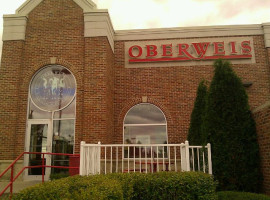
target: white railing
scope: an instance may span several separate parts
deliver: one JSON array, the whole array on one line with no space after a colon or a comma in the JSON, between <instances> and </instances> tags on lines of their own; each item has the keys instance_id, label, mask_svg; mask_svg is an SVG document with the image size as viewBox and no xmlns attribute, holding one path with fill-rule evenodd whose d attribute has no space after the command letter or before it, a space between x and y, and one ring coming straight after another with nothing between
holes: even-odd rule
<instances>
[{"instance_id":1,"label":"white railing","mask_svg":"<svg viewBox=\"0 0 270 200\"><path fill-rule=\"evenodd\" d=\"M97 144L87 144L82 140L80 150L80 175L87 175L92 174L120 172L125 173L133 172L148 173L163 171L203 171L201 172L212 174L211 147L209 143L205 146L190 146L188 141L180 144L101 144L100 142Z\"/></svg>"}]
</instances>

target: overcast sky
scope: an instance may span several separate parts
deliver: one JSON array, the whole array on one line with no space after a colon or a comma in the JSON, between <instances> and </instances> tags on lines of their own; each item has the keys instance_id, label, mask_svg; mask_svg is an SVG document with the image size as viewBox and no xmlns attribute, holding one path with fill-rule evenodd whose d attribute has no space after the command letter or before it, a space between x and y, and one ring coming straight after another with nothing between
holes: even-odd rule
<instances>
[{"instance_id":1,"label":"overcast sky","mask_svg":"<svg viewBox=\"0 0 270 200\"><path fill-rule=\"evenodd\" d=\"M126 29L160 28L169 27L197 26L214 25L250 24L260 24L264 22L270 22L270 0L92 0L97 4L98 8L104 8L109 9L110 16L115 30ZM24 0L0 0L0 15L7 14L13 14L18 7L26 1ZM0 25L0 39L2 41L3 21L1 16ZM2 42L0 44L0 49L2 49Z\"/></svg>"}]
</instances>

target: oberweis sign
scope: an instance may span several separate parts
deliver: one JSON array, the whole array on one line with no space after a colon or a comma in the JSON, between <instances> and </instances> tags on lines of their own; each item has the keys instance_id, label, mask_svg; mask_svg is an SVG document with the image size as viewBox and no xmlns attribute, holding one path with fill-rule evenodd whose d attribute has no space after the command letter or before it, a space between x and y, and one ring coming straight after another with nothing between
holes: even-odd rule
<instances>
[{"instance_id":1,"label":"oberweis sign","mask_svg":"<svg viewBox=\"0 0 270 200\"><path fill-rule=\"evenodd\" d=\"M234 38L210 38L190 39L168 40L141 41L125 42L125 61L126 67L132 68L133 67L153 67L191 65L205 65L212 64L214 60L221 58L230 60L234 64L255 63L255 59L253 45L253 39L250 37L236 37L238 38L232 37Z\"/></svg>"}]
</instances>

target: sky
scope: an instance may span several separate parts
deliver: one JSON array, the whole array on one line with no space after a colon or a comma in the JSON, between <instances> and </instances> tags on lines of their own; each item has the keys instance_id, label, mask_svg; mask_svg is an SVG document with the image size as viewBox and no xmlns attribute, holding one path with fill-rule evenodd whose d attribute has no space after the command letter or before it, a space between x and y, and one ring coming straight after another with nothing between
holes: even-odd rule
<instances>
[{"instance_id":1,"label":"sky","mask_svg":"<svg viewBox=\"0 0 270 200\"><path fill-rule=\"evenodd\" d=\"M108 9L115 30L132 29L161 28L175 27L198 26L221 25L248 24L260 24L266 22L270 22L270 0L93 0L100 9ZM7 14L14 14L16 9L26 1L24 0L0 0L0 15ZM0 19L0 41L2 41L3 23L2 16ZM2 42L0 42L0 56L1 58Z\"/></svg>"}]
</instances>

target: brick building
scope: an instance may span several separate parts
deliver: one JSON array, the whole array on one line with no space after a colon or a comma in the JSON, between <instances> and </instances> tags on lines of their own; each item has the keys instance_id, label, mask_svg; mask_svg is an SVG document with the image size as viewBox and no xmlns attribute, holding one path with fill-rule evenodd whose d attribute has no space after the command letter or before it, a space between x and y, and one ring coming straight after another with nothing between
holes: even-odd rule
<instances>
[{"instance_id":1,"label":"brick building","mask_svg":"<svg viewBox=\"0 0 270 200\"><path fill-rule=\"evenodd\" d=\"M3 47L0 74L0 167L1 171L23 151L79 152L80 141L91 143L117 143L156 142L181 143L186 139L192 110L198 84L203 78L210 81L213 74L213 61L220 57L230 60L236 73L241 77L246 86L250 105L256 118L264 177L264 191L270 195L270 106L269 102L270 98L270 23L246 25L194 27L115 31L113 27L107 10L97 9L95 4L89 0L28 0L12 15L4 15ZM147 122L139 120L141 113L157 115ZM35 157L30 157L22 162L34 164L38 161ZM139 133L143 126L148 136ZM24 176L37 175L34 170Z\"/></svg>"}]
</instances>

